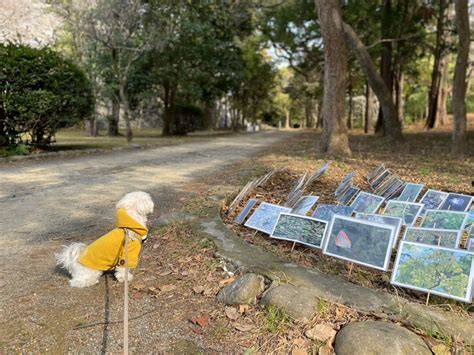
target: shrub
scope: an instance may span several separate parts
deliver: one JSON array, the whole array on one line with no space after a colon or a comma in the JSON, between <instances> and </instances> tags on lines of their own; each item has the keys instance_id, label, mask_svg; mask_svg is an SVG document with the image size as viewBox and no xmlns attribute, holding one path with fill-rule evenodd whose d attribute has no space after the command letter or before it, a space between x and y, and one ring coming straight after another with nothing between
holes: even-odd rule
<instances>
[{"instance_id":1,"label":"shrub","mask_svg":"<svg viewBox=\"0 0 474 355\"><path fill-rule=\"evenodd\" d=\"M175 108L174 117L171 126L171 130L174 135L185 135L188 133L195 131L198 126L202 125L202 118L203 114L201 109L199 107L189 104L177 104Z\"/></svg>"},{"instance_id":2,"label":"shrub","mask_svg":"<svg viewBox=\"0 0 474 355\"><path fill-rule=\"evenodd\" d=\"M52 138L58 129L72 126L92 114L94 100L90 83L83 72L71 62L62 58L58 54L47 48L37 49L23 45L11 44L0 44L0 146L13 146L25 142L33 145L42 146L50 144Z\"/></svg>"}]
</instances>

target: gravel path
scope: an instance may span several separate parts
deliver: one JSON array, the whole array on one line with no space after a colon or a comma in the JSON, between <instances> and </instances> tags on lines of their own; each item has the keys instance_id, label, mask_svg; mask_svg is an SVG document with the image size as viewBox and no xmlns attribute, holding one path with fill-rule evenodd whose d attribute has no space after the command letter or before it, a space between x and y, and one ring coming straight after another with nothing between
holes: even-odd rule
<instances>
[{"instance_id":1,"label":"gravel path","mask_svg":"<svg viewBox=\"0 0 474 355\"><path fill-rule=\"evenodd\" d=\"M76 331L72 337L70 333L71 325L81 319L87 320L94 316L108 311L104 304L104 297L111 308L115 302L118 308L121 301L113 297L104 281L96 287L78 290L69 290L66 276L55 268L53 254L63 244L78 240L91 240L109 230L114 220L114 204L124 193L135 190L145 190L152 194L157 206L153 219L181 209L177 196L184 195L183 189L203 177L223 169L229 164L250 157L260 150L288 138L293 133L272 131L249 135L237 135L216 138L197 143L189 143L143 150L105 153L74 158L27 162L0 166L0 240L3 246L0 251L0 353L15 351L59 351L76 350L89 351L120 350L120 344L107 343L100 328L88 333ZM167 349L169 338L180 339L179 330L167 325L168 319L160 319L160 314L156 314L154 323L155 331L153 341L131 341L140 350ZM144 301L142 308L151 310ZM120 319L120 312L113 317ZM171 302L169 312L174 311Z\"/></svg>"}]
</instances>

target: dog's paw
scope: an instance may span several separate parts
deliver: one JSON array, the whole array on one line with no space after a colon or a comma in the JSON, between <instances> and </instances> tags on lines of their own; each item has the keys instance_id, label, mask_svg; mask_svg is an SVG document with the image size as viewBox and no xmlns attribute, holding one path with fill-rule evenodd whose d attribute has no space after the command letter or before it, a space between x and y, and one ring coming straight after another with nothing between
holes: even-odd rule
<instances>
[{"instance_id":1,"label":"dog's paw","mask_svg":"<svg viewBox=\"0 0 474 355\"><path fill-rule=\"evenodd\" d=\"M125 269L119 268L117 268L115 272L115 278L120 282L124 282L125 280ZM128 276L128 280L129 282L133 280L133 276L129 271Z\"/></svg>"},{"instance_id":2,"label":"dog's paw","mask_svg":"<svg viewBox=\"0 0 474 355\"><path fill-rule=\"evenodd\" d=\"M69 282L70 286L74 288L79 288L88 287L96 284L100 281L97 279L71 279Z\"/></svg>"}]
</instances>

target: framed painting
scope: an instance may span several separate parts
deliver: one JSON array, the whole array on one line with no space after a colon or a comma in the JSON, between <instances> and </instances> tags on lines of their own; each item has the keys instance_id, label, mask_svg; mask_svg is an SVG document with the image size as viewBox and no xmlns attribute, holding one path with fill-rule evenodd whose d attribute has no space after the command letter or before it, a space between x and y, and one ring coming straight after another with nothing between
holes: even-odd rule
<instances>
[{"instance_id":1,"label":"framed painting","mask_svg":"<svg viewBox=\"0 0 474 355\"><path fill-rule=\"evenodd\" d=\"M354 197L359 193L360 189L354 186L350 186L342 195L337 198L337 200L340 204L345 205L349 205L349 204Z\"/></svg>"},{"instance_id":2,"label":"framed painting","mask_svg":"<svg viewBox=\"0 0 474 355\"><path fill-rule=\"evenodd\" d=\"M325 173L329 167L329 163L325 162L313 175L310 176L305 184L307 186L311 184L315 181Z\"/></svg>"},{"instance_id":3,"label":"framed painting","mask_svg":"<svg viewBox=\"0 0 474 355\"><path fill-rule=\"evenodd\" d=\"M278 220L270 236L273 238L297 242L312 247L321 248L327 228L328 222L309 217L287 213L280 213Z\"/></svg>"},{"instance_id":4,"label":"framed painting","mask_svg":"<svg viewBox=\"0 0 474 355\"><path fill-rule=\"evenodd\" d=\"M397 240L400 233L401 228L402 224L402 219L398 217L395 217L377 214L357 213L356 212L355 217L356 218L361 219L382 224L392 225L395 229L395 239L394 237L392 248L396 247Z\"/></svg>"},{"instance_id":5,"label":"framed painting","mask_svg":"<svg viewBox=\"0 0 474 355\"><path fill-rule=\"evenodd\" d=\"M288 208L281 206L265 202L262 202L257 208L244 225L247 227L269 234L272 232L279 215L282 212L289 212L291 208Z\"/></svg>"},{"instance_id":6,"label":"framed painting","mask_svg":"<svg viewBox=\"0 0 474 355\"><path fill-rule=\"evenodd\" d=\"M386 199L390 199L400 194L405 185L405 182L400 179L399 178L396 182L380 195Z\"/></svg>"},{"instance_id":7,"label":"framed painting","mask_svg":"<svg viewBox=\"0 0 474 355\"><path fill-rule=\"evenodd\" d=\"M457 211L464 212L468 211L468 210L471 205L474 196L465 195L461 194L449 193L446 198L443 202L438 209L442 210Z\"/></svg>"},{"instance_id":8,"label":"framed painting","mask_svg":"<svg viewBox=\"0 0 474 355\"><path fill-rule=\"evenodd\" d=\"M384 163L381 163L381 164L369 173L367 177L367 181L370 186L371 184L371 182L386 169Z\"/></svg>"},{"instance_id":9,"label":"framed painting","mask_svg":"<svg viewBox=\"0 0 474 355\"><path fill-rule=\"evenodd\" d=\"M347 216L351 216L353 212L353 207L349 206L334 205L326 204L319 204L311 217L321 220L329 222L334 214L339 215Z\"/></svg>"},{"instance_id":10,"label":"framed painting","mask_svg":"<svg viewBox=\"0 0 474 355\"><path fill-rule=\"evenodd\" d=\"M409 202L416 202L416 200L421 192L424 186L424 184L407 183L404 188L400 195L397 199L398 201Z\"/></svg>"},{"instance_id":11,"label":"framed painting","mask_svg":"<svg viewBox=\"0 0 474 355\"><path fill-rule=\"evenodd\" d=\"M387 270L389 265L393 242L395 235L395 227L392 226L345 216L333 215L324 244L323 253L329 255L345 260L378 269L383 270Z\"/></svg>"},{"instance_id":12,"label":"framed painting","mask_svg":"<svg viewBox=\"0 0 474 355\"><path fill-rule=\"evenodd\" d=\"M469 238L467 242L467 250L471 252L474 252L474 237L470 238Z\"/></svg>"},{"instance_id":13,"label":"framed painting","mask_svg":"<svg viewBox=\"0 0 474 355\"><path fill-rule=\"evenodd\" d=\"M376 178L373 180L371 185L372 190L376 190L378 186L379 186L387 179L392 175L392 172L390 170L386 169Z\"/></svg>"},{"instance_id":14,"label":"framed painting","mask_svg":"<svg viewBox=\"0 0 474 355\"><path fill-rule=\"evenodd\" d=\"M391 283L395 285L427 293L434 294L464 302L471 303L474 274L474 254L465 250L447 248L403 241L400 245L391 279Z\"/></svg>"},{"instance_id":15,"label":"framed painting","mask_svg":"<svg viewBox=\"0 0 474 355\"><path fill-rule=\"evenodd\" d=\"M238 224L242 224L245 219L251 210L257 202L257 200L255 199L249 199L247 203L244 208L235 219L234 222L234 223Z\"/></svg>"},{"instance_id":16,"label":"framed painting","mask_svg":"<svg viewBox=\"0 0 474 355\"><path fill-rule=\"evenodd\" d=\"M466 222L467 218L467 214L463 212L450 211L436 210L427 210L426 214L421 224L421 227L441 229L456 230L462 231Z\"/></svg>"},{"instance_id":17,"label":"framed painting","mask_svg":"<svg viewBox=\"0 0 474 355\"><path fill-rule=\"evenodd\" d=\"M401 181L397 175L390 175L386 180L381 183L378 187L373 190L374 194L381 195L385 192L395 184L399 181Z\"/></svg>"},{"instance_id":18,"label":"framed painting","mask_svg":"<svg viewBox=\"0 0 474 355\"><path fill-rule=\"evenodd\" d=\"M412 226L416 221L424 205L420 203L407 202L403 202L394 200L389 200L386 206L383 214L389 216L397 217L401 218L404 225Z\"/></svg>"},{"instance_id":19,"label":"framed painting","mask_svg":"<svg viewBox=\"0 0 474 355\"><path fill-rule=\"evenodd\" d=\"M357 196L352 203L351 206L354 207L354 212L367 213L374 213L377 211L384 201L383 197L365 192L361 191Z\"/></svg>"},{"instance_id":20,"label":"framed painting","mask_svg":"<svg viewBox=\"0 0 474 355\"><path fill-rule=\"evenodd\" d=\"M336 197L340 196L346 192L347 190L351 185L351 180L349 179L350 180L342 181L340 183L335 190L334 194Z\"/></svg>"},{"instance_id":21,"label":"framed painting","mask_svg":"<svg viewBox=\"0 0 474 355\"><path fill-rule=\"evenodd\" d=\"M419 202L423 204L424 204L424 206L421 213L422 217L426 212L429 209L437 209L444 201L448 195L448 193L441 191L429 189L423 196Z\"/></svg>"},{"instance_id":22,"label":"framed painting","mask_svg":"<svg viewBox=\"0 0 474 355\"><path fill-rule=\"evenodd\" d=\"M450 248L458 248L460 243L461 235L460 230L444 230L431 228L411 227L407 227L404 234L403 239L405 241L424 244L431 245L440 246Z\"/></svg>"},{"instance_id":23,"label":"framed painting","mask_svg":"<svg viewBox=\"0 0 474 355\"><path fill-rule=\"evenodd\" d=\"M319 198L319 196L302 196L296 203L291 210L291 213L294 214L301 215L305 216L311 209L317 201Z\"/></svg>"}]
</instances>

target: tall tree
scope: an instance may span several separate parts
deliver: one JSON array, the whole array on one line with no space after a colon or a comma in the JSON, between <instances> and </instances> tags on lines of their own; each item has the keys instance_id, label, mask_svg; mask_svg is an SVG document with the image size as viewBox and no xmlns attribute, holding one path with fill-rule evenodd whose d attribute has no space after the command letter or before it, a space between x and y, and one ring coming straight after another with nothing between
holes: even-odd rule
<instances>
[{"instance_id":1,"label":"tall tree","mask_svg":"<svg viewBox=\"0 0 474 355\"><path fill-rule=\"evenodd\" d=\"M342 93L346 93L347 59L347 51L344 39L344 33L339 0L315 0L324 46L324 82L323 105L323 119L324 123L320 146L321 151L338 156L351 156L351 151L349 145L347 128L345 120L345 98Z\"/></svg>"},{"instance_id":2,"label":"tall tree","mask_svg":"<svg viewBox=\"0 0 474 355\"><path fill-rule=\"evenodd\" d=\"M455 0L455 20L458 37L458 48L453 83L453 96L452 100L454 121L453 120L452 147L452 152L460 154L465 153L467 149L466 126L467 122L466 111L466 90L467 86L466 77L469 55L470 38L469 25L468 4L467 0Z\"/></svg>"}]
</instances>

